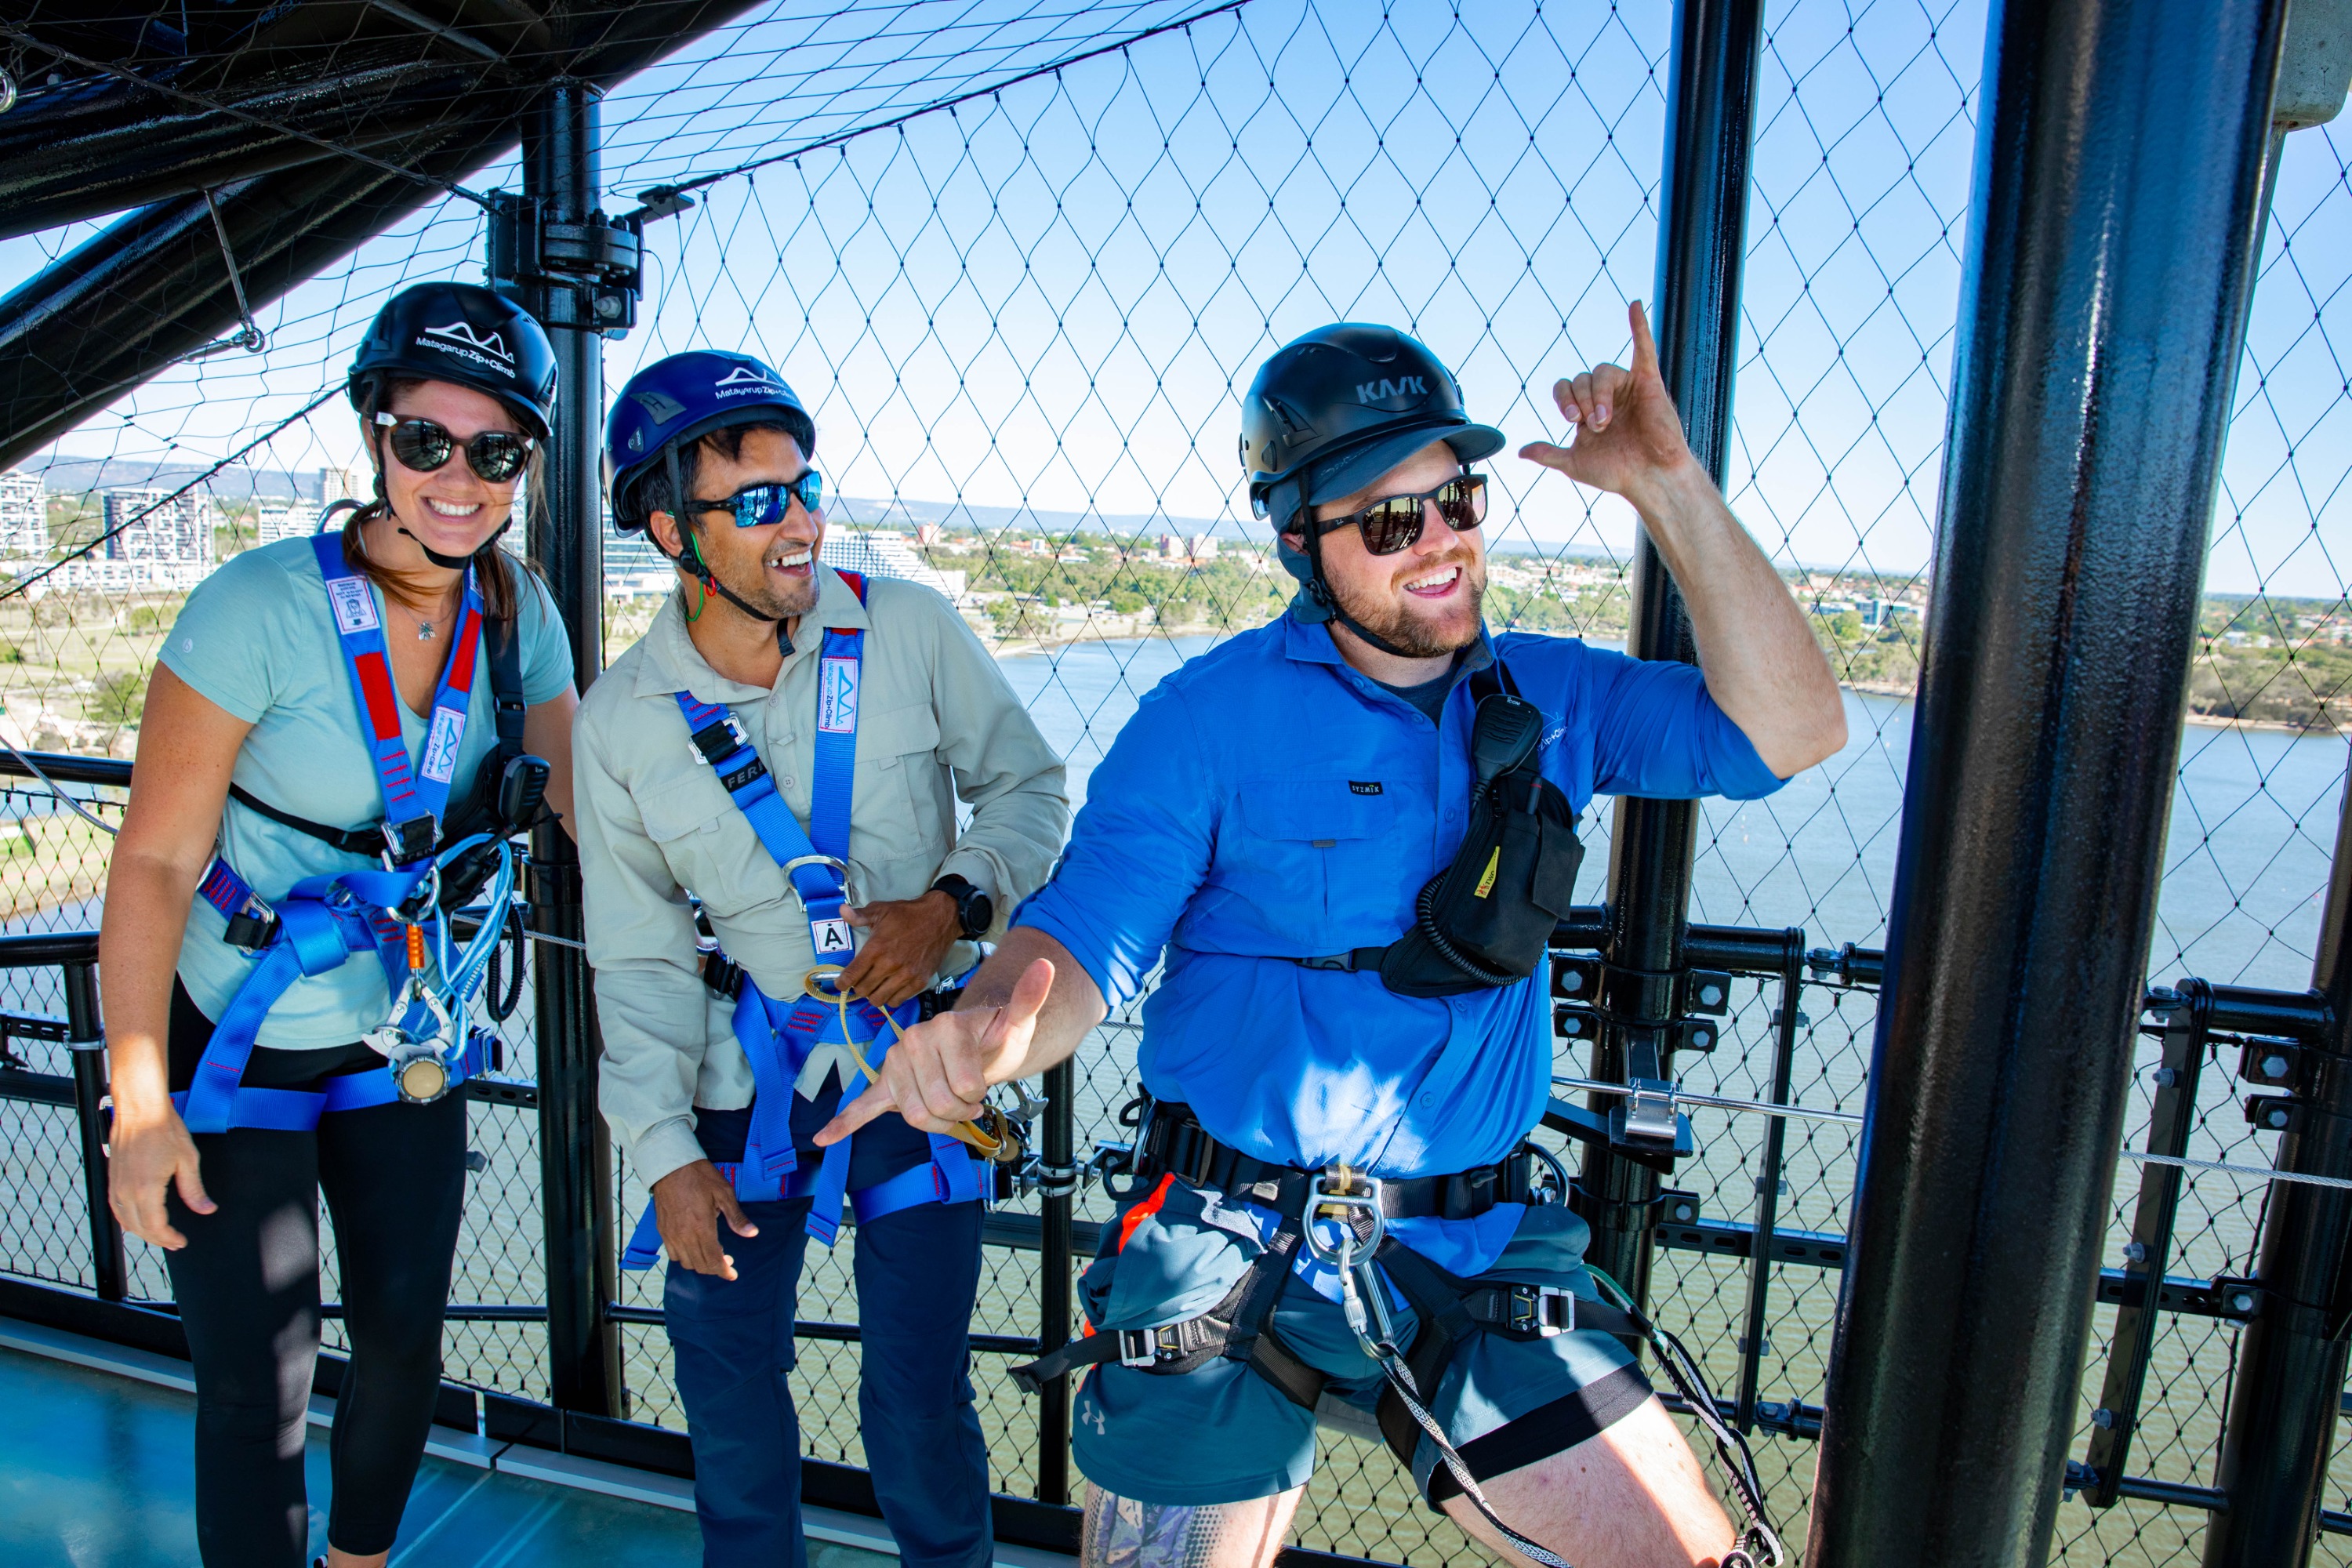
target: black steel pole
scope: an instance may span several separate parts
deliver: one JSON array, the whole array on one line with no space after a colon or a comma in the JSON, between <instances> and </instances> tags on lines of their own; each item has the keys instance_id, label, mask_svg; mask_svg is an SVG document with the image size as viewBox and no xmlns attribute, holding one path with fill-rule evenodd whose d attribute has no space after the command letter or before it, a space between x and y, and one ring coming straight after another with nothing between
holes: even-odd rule
<instances>
[{"instance_id":1,"label":"black steel pole","mask_svg":"<svg viewBox=\"0 0 2352 1568\"><path fill-rule=\"evenodd\" d=\"M1845 1289L1833 1349L1808 1563L1814 1568L2042 1564L2052 1540L2109 1211L2219 465L2241 351L2281 19L2280 0L2053 0L1996 7L1990 25L1933 581Z\"/></svg>"},{"instance_id":2,"label":"black steel pole","mask_svg":"<svg viewBox=\"0 0 2352 1568\"><path fill-rule=\"evenodd\" d=\"M2301 1568L2310 1560L2347 1368L2347 1318L2352 1303L2352 1191L2281 1183L2271 1190L2256 1275L2263 1288L2261 1311L2243 1331L2217 1479L2231 1506L2208 1525L2205 1568ZM2352 795L2341 816L2313 984L2327 1005L2328 1021L2311 1084L2280 1141L2275 1164L2281 1171L2352 1180Z\"/></svg>"},{"instance_id":3,"label":"black steel pole","mask_svg":"<svg viewBox=\"0 0 2352 1568\"><path fill-rule=\"evenodd\" d=\"M122 1230L110 1205L106 1124L100 1103L108 1089L108 1066L100 1011L96 964L89 961L63 964L62 978L85 1190L94 1293L102 1300L122 1300L127 1293L127 1267Z\"/></svg>"},{"instance_id":4,"label":"black steel pole","mask_svg":"<svg viewBox=\"0 0 2352 1568\"><path fill-rule=\"evenodd\" d=\"M535 1001L551 1394L558 1407L604 1415L623 1415L617 1334L604 1312L618 1290L611 1148L595 1100L599 1045L589 968L576 947L536 943ZM559 378L554 423L547 451L544 502L529 514L528 541L566 622L578 686L584 691L601 669L603 636L600 439L604 396L601 333L552 325ZM548 86L527 118L522 145L523 194L549 222L579 225L599 209L599 88L584 81L562 79ZM576 943L583 935L581 875L575 847L562 828L545 825L532 836L534 922ZM544 321L578 318L530 296L564 284L526 287L524 303Z\"/></svg>"},{"instance_id":5,"label":"black steel pole","mask_svg":"<svg viewBox=\"0 0 2352 1568\"><path fill-rule=\"evenodd\" d=\"M1073 1209L1076 1187L1073 1065L1066 1059L1043 1075L1045 1099L1041 1155L1050 1184L1043 1187L1038 1336L1040 1353L1051 1353L1069 1340ZM1048 1383L1041 1391L1038 1422L1037 1497L1045 1503L1061 1505L1069 1500L1069 1379L1066 1376Z\"/></svg>"},{"instance_id":6,"label":"black steel pole","mask_svg":"<svg viewBox=\"0 0 2352 1568\"><path fill-rule=\"evenodd\" d=\"M1761 34L1761 0L1677 0L1661 198L1663 222L1652 310L1664 379L1698 461L1720 483L1728 443L1756 79ZM1612 829L1602 994L1605 1020L1594 1064L1598 1079L1672 1078L1669 1027L1675 1019L1696 824L1695 803L1624 799L1616 807ZM1655 1171L1595 1147L1586 1156L1581 1177L1595 1216L1590 1259L1645 1302L1659 1180ZM1642 532L1635 542L1633 624L1628 650L1642 658L1696 661L1696 650L1682 600L1652 542ZM1616 1102L1594 1097L1593 1109L1606 1111Z\"/></svg>"}]
</instances>

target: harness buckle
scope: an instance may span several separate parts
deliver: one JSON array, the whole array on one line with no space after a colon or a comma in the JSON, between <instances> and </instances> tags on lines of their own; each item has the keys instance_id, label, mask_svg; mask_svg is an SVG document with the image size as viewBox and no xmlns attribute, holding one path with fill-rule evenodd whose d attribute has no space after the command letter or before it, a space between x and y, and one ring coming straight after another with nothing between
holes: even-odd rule
<instances>
[{"instance_id":1,"label":"harness buckle","mask_svg":"<svg viewBox=\"0 0 2352 1568\"><path fill-rule=\"evenodd\" d=\"M1510 1286L1505 1295L1505 1327L1509 1331L1549 1339L1575 1330L1575 1298L1572 1292L1558 1287L1523 1284Z\"/></svg>"},{"instance_id":2,"label":"harness buckle","mask_svg":"<svg viewBox=\"0 0 2352 1568\"><path fill-rule=\"evenodd\" d=\"M1173 1359L1181 1355L1181 1339L1173 1327L1118 1330L1119 1353L1118 1364L1139 1370L1150 1370L1162 1359Z\"/></svg>"},{"instance_id":3,"label":"harness buckle","mask_svg":"<svg viewBox=\"0 0 2352 1568\"><path fill-rule=\"evenodd\" d=\"M251 897L236 913L227 918L225 937L229 943L252 952L263 951L274 943L281 928L280 918L257 897Z\"/></svg>"},{"instance_id":4,"label":"harness buckle","mask_svg":"<svg viewBox=\"0 0 2352 1568\"><path fill-rule=\"evenodd\" d=\"M387 820L382 826L386 856L394 868L430 856L439 837L439 823L429 812L397 823Z\"/></svg>"},{"instance_id":5,"label":"harness buckle","mask_svg":"<svg viewBox=\"0 0 2352 1568\"><path fill-rule=\"evenodd\" d=\"M751 745L748 733L731 710L724 712L719 721L691 732L689 737L694 762L699 765L715 766L719 762Z\"/></svg>"}]
</instances>

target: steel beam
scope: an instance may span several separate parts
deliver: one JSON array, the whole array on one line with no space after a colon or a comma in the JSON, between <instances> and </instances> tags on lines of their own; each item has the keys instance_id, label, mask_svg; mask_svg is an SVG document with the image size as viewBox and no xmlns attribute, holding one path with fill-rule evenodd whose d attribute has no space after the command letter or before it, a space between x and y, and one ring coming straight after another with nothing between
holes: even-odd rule
<instances>
[{"instance_id":1,"label":"steel beam","mask_svg":"<svg viewBox=\"0 0 2352 1568\"><path fill-rule=\"evenodd\" d=\"M611 1145L595 1100L600 1045L590 970L575 946L537 943L535 1006L551 1395L558 1408L610 1415L625 1415L617 1332L604 1310L618 1293ZM604 395L601 332L557 326L550 328L558 363L557 402L546 458L545 501L528 517L529 542L566 622L577 685L583 692L601 670L603 633L601 437ZM547 86L533 107L522 140L523 192L551 223L584 224L599 208L599 88L568 78ZM582 879L576 849L568 833L553 823L537 829L532 845L534 923L575 943L583 938ZM556 284L519 287L523 304L544 321L578 319L544 297Z\"/></svg>"},{"instance_id":2,"label":"steel beam","mask_svg":"<svg viewBox=\"0 0 2352 1568\"><path fill-rule=\"evenodd\" d=\"M80 90L50 105L32 101L0 118L0 239L99 217L334 156L308 136L359 149L393 163L405 163L411 142L457 131L478 113L483 93L511 99L514 85L479 68L412 58L365 69L339 68L332 76L313 75L271 90L237 96L236 105L269 125L218 114L167 95L120 84L76 84Z\"/></svg>"},{"instance_id":3,"label":"steel beam","mask_svg":"<svg viewBox=\"0 0 2352 1568\"><path fill-rule=\"evenodd\" d=\"M1677 0L1661 201L1663 221L1654 303L1662 373L1698 461L1720 482L1727 448L1756 78L1761 33L1761 0ZM1604 1024L1594 1061L1594 1077L1672 1079L1669 1026L1676 1016L1676 970L1682 967L1696 818L1695 803L1622 799L1614 811L1603 957ZM1654 1169L1592 1147L1581 1171L1595 1232L1588 1258L1646 1302L1659 1178ZM1696 651L1683 599L1644 532L1635 540L1632 651L1638 658L1695 662ZM1611 1109L1594 1096L1592 1110Z\"/></svg>"},{"instance_id":4,"label":"steel beam","mask_svg":"<svg viewBox=\"0 0 2352 1568\"><path fill-rule=\"evenodd\" d=\"M2051 1544L2109 1211L2219 465L2241 352L2284 5L2278 0L2055 0L1995 7L1989 30L1937 550L1844 1299L1837 1323L1808 1561L1815 1568L2042 1564Z\"/></svg>"},{"instance_id":5,"label":"steel beam","mask_svg":"<svg viewBox=\"0 0 2352 1568\"><path fill-rule=\"evenodd\" d=\"M157 203L119 220L0 300L0 468L14 465L186 354L224 336L239 320L211 215L201 194ZM257 310L339 261L373 236L437 195L436 188L352 160L327 159L226 184L218 193L225 224L249 300ZM752 0L652 0L639 5L587 10L566 23L579 33L533 57L538 82L566 75L604 86L750 8ZM427 148L412 142L408 166L437 181L460 180L515 145L527 101L517 94L477 93L469 117Z\"/></svg>"},{"instance_id":6,"label":"steel beam","mask_svg":"<svg viewBox=\"0 0 2352 1568\"><path fill-rule=\"evenodd\" d=\"M2207 1529L2205 1568L2302 1568L2311 1559L2347 1367L2347 1313L2352 1313L2352 1191L2280 1183L2270 1191L2257 1269L2263 1305L2240 1341L2234 1384L2217 1478L2231 1507ZM2326 1006L2313 1071L2276 1152L2279 1170L2352 1179L2352 798L2347 798L2340 821L2313 984Z\"/></svg>"}]
</instances>

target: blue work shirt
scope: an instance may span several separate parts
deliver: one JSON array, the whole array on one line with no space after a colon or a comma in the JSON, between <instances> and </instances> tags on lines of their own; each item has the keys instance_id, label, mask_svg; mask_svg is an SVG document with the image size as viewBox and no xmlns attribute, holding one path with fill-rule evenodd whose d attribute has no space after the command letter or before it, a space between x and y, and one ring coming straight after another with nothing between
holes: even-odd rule
<instances>
[{"instance_id":1,"label":"blue work shirt","mask_svg":"<svg viewBox=\"0 0 2352 1568\"><path fill-rule=\"evenodd\" d=\"M1781 783L1706 693L1697 668L1592 648L1578 639L1511 632L1467 649L1438 723L1347 665L1326 629L1285 616L1184 664L1146 696L1096 772L1055 877L1014 918L1059 940L1115 1006L1138 994L1165 954L1165 973L1143 1008L1142 1083L1157 1100L1185 1102L1214 1138L1260 1159L1313 1168L1341 1162L1386 1178L1445 1173L1503 1159L1540 1121L1553 1069L1547 970L1510 985L1430 1000L1392 994L1374 973L1306 969L1291 960L1386 944L1406 931L1418 889L1454 858L1467 826L1474 700L1466 675L1502 658L1521 694L1547 716L1538 763L1580 814L1596 792L1666 798L1765 796ZM1487 1268L1518 1223L1518 1205L1503 1205L1480 1219L1395 1221L1397 1239L1457 1274Z\"/></svg>"}]
</instances>

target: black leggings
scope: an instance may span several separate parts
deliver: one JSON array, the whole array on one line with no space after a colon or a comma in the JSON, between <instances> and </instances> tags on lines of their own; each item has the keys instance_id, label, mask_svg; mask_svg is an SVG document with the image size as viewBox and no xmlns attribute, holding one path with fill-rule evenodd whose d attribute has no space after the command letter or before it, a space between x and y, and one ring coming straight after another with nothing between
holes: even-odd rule
<instances>
[{"instance_id":1,"label":"black leggings","mask_svg":"<svg viewBox=\"0 0 2352 1568\"><path fill-rule=\"evenodd\" d=\"M319 1339L317 1192L324 1191L334 1225L351 1357L331 1434L331 1544L356 1555L391 1548L424 1447L440 1376L442 1321L463 1202L467 1116L464 1097L454 1094L426 1107L398 1103L324 1116L314 1133L243 1129L195 1137L203 1184L217 1211L196 1215L171 1194L168 1215L188 1245L165 1256L193 1358L197 1391L195 1456L197 1538L205 1568L302 1568L308 1545L304 1431ZM242 1081L250 1086L314 1089L324 1078L356 1070L387 1071L383 1057L357 1043L316 1052L255 1048ZM214 1026L175 983L169 1037L170 1076L175 1092L189 1084Z\"/></svg>"}]
</instances>

